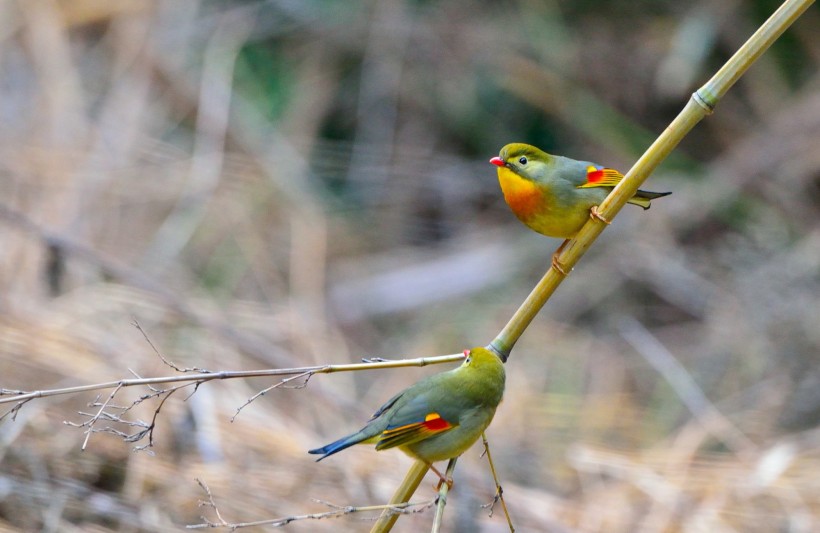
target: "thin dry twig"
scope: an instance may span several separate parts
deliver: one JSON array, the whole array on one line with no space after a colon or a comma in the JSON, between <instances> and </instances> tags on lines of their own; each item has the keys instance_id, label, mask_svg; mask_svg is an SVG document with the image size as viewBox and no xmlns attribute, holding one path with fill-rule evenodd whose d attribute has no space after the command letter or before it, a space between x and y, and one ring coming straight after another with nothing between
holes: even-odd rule
<instances>
[{"instance_id":1,"label":"thin dry twig","mask_svg":"<svg viewBox=\"0 0 820 533\"><path fill-rule=\"evenodd\" d=\"M201 479L195 479L207 496L207 500L201 500L198 505L200 508L205 507L213 509L216 519L215 521L201 515L202 523L187 525L187 529L226 528L232 531L242 528L262 526L281 527L293 522L303 520L317 520L329 518L336 518L356 513L379 511L387 511L394 514L413 514L423 512L436 504L436 499L422 502L407 502L399 504L389 504L365 506L338 505L322 500L316 499L312 500L331 508L330 511L291 516L248 522L230 522L224 519L215 501L212 493L208 486Z\"/></svg>"},{"instance_id":2,"label":"thin dry twig","mask_svg":"<svg viewBox=\"0 0 820 533\"><path fill-rule=\"evenodd\" d=\"M0 416L0 422L8 416L13 421L15 421L19 412L25 404L34 399L30 397L19 401L7 411ZM23 391L12 391L8 389L0 389L0 396L8 394L18 395L27 394Z\"/></svg>"},{"instance_id":3,"label":"thin dry twig","mask_svg":"<svg viewBox=\"0 0 820 533\"><path fill-rule=\"evenodd\" d=\"M109 433L117 436L129 443L139 442L147 436L149 443L134 447L134 451L145 451L154 446L154 432L159 414L166 401L176 392L181 389L193 386L194 390L187 396L186 401L195 392L201 382L183 384L167 389L158 389L149 386L151 393L140 396L129 405L121 406L111 404L112 400L122 387L117 387L104 402L100 403L98 395L96 400L88 406L93 407L100 407L96 413L78 412L82 416L86 416L90 418L80 424L64 420L64 424L74 427L84 427L86 436L80 449L85 450L92 433ZM139 420L134 421L124 418L131 410L145 401L157 397L162 398L154 411L150 423ZM110 426L95 428L100 419L129 427L137 427L142 429L134 433L127 433Z\"/></svg>"},{"instance_id":4,"label":"thin dry twig","mask_svg":"<svg viewBox=\"0 0 820 533\"><path fill-rule=\"evenodd\" d=\"M111 392L106 400L101 404L96 414L91 417L87 422L83 424L87 429L85 431L85 438L81 447L82 451L86 449L90 437L93 431L94 426L104 412L106 408L111 402L117 393L121 390L121 386L118 386ZM96 399L99 400L99 394Z\"/></svg>"},{"instance_id":5,"label":"thin dry twig","mask_svg":"<svg viewBox=\"0 0 820 533\"><path fill-rule=\"evenodd\" d=\"M218 522L214 523L203 516L200 517L205 521L205 524L195 525L188 525L187 528L206 527L220 527L220 525L229 527L228 522L224 520L214 500L212 492L205 482L198 478L194 479L206 493L208 500L204 501L200 500L197 506L201 508L208 507L213 509Z\"/></svg>"},{"instance_id":6,"label":"thin dry twig","mask_svg":"<svg viewBox=\"0 0 820 533\"><path fill-rule=\"evenodd\" d=\"M503 510L511 533L515 531L507 505L503 495L503 489L499 481L498 477L490 451L488 440L485 433L482 433L482 443L484 447L483 455L487 457L490 468L496 488L496 492L491 502L482 506L482 508L489 509L489 517L493 517L494 507L497 502L500 502Z\"/></svg>"},{"instance_id":7,"label":"thin dry twig","mask_svg":"<svg viewBox=\"0 0 820 533\"><path fill-rule=\"evenodd\" d=\"M16 402L25 402L33 399L120 387L127 387L168 383L189 382L203 383L208 381L241 378L292 375L310 375L343 372L419 366L463 361L463 354L449 354L445 355L372 363L359 363L335 365L320 365L279 369L269 369L242 371L212 371L181 376L170 376L128 379L79 386L33 391L11 391L7 389L0 390L0 404ZM5 413L0 419L9 414Z\"/></svg>"},{"instance_id":8,"label":"thin dry twig","mask_svg":"<svg viewBox=\"0 0 820 533\"><path fill-rule=\"evenodd\" d=\"M154 352L161 360L165 365L181 373L189 373L193 372L202 373L210 373L210 370L199 367L187 367L183 368L164 356L157 348L148 335L146 331L142 328L137 319L133 319L132 324L143 336L146 342L147 342Z\"/></svg>"},{"instance_id":9,"label":"thin dry twig","mask_svg":"<svg viewBox=\"0 0 820 533\"><path fill-rule=\"evenodd\" d=\"M281 380L278 382L260 391L252 396L243 404L237 408L230 420L232 423L243 409L257 399L274 389L279 388L291 388L298 389L305 388L313 374L312 372L308 371ZM288 383L301 378L305 378L304 381L295 385L288 387Z\"/></svg>"}]
</instances>

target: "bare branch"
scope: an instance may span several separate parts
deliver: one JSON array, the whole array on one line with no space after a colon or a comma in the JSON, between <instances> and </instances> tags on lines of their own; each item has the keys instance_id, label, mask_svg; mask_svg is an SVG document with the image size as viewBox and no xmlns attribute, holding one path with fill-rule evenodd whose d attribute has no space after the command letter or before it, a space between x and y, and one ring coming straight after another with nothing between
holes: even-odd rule
<instances>
[{"instance_id":1,"label":"bare branch","mask_svg":"<svg viewBox=\"0 0 820 533\"><path fill-rule=\"evenodd\" d=\"M113 389L105 401L101 402L99 394L88 406L98 408L96 413L78 413L89 418L81 423L63 421L66 425L85 429L85 438L81 448L85 450L93 433L111 433L130 443L139 442L147 437L147 444L136 446L135 451L142 451L153 447L156 422L163 405L175 392L183 388L192 387L191 396L201 384L211 380L267 376L288 376L254 395L238 408L231 421L248 405L271 390L278 388L305 388L313 374L417 366L458 361L464 358L462 354L373 363L359 363L344 365L329 365L284 369L274 369L251 371L229 371L213 372L200 369L182 368L163 357L146 336L149 343L165 364L184 375L149 378L140 377L135 371L129 370L135 378L97 384L29 392L0 388L0 403L16 403L0 417L0 421L9 415L13 421L22 407L32 399L98 390ZM150 422L128 420L124 417L136 406L152 398L161 398ZM128 405L117 405L111 402L124 387L147 386L150 392L142 395ZM136 433L128 433L111 426L100 428L96 427L101 420L139 429ZM181 383L169 388L157 388L154 384ZM135 322L135 326L145 334L141 327Z\"/></svg>"},{"instance_id":2,"label":"bare branch","mask_svg":"<svg viewBox=\"0 0 820 533\"><path fill-rule=\"evenodd\" d=\"M33 391L10 391L6 389L0 389L0 404L27 401L31 399L93 391L136 386L183 382L202 383L215 380L255 377L267 377L274 376L327 374L337 372L341 372L384 369L447 363L461 361L464 357L463 353L437 356L372 363L359 363L335 365L322 365L303 367L241 371L218 371L189 374L181 376L168 376L148 378L123 379L114 381L71 387Z\"/></svg>"},{"instance_id":3,"label":"bare branch","mask_svg":"<svg viewBox=\"0 0 820 533\"><path fill-rule=\"evenodd\" d=\"M194 386L194 393L200 382L182 384L168 389L157 389L153 387L149 387L152 392L141 396L125 407L111 403L116 394L120 391L121 387L117 387L103 403L98 402L99 396L88 406L100 408L96 413L79 412L81 416L89 417L89 419L79 424L69 421L64 421L64 424L74 427L84 427L86 436L81 449L85 450L92 433L109 433L117 436L129 443L139 442L147 436L148 444L134 447L134 451L144 451L152 447L154 442L154 431L159 413L169 397L182 388ZM124 416L137 406L147 400L162 397L154 412L150 423L139 420L135 421L127 420ZM95 427L100 420L104 420L129 427L137 427L142 429L134 433L127 433L110 426L99 428Z\"/></svg>"},{"instance_id":4,"label":"bare branch","mask_svg":"<svg viewBox=\"0 0 820 533\"><path fill-rule=\"evenodd\" d=\"M198 507L208 507L213 509L218 521L219 522L212 522L203 516L201 518L205 521L205 525L193 526L189 525L188 528L200 527L231 527L223 518L214 500L212 493L206 483L197 477L196 481L205 492L208 498L208 501L199 501Z\"/></svg>"},{"instance_id":5,"label":"bare branch","mask_svg":"<svg viewBox=\"0 0 820 533\"><path fill-rule=\"evenodd\" d=\"M316 520L328 518L335 518L356 513L380 511L388 511L394 514L411 514L423 512L435 504L435 499L423 502L408 502L400 504L389 504L365 506L354 506L348 505L342 506L318 499L312 500L331 508L331 510L324 512L290 516L250 522L228 522L223 518L208 486L199 479L195 479L207 496L207 500L198 502L199 507L212 508L216 517L215 522L202 515L203 523L187 525L187 529L226 528L232 531L242 528L262 526L281 527L293 522L303 520Z\"/></svg>"}]
</instances>

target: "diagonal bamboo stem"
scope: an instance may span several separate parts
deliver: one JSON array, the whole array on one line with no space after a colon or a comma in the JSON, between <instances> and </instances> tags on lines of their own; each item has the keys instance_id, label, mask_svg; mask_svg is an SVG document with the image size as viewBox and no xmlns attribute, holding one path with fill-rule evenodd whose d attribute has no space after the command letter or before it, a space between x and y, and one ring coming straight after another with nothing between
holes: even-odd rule
<instances>
[{"instance_id":1,"label":"diagonal bamboo stem","mask_svg":"<svg viewBox=\"0 0 820 533\"><path fill-rule=\"evenodd\" d=\"M712 112L719 101L734 84L789 26L812 4L815 0L786 0L706 84L697 90L681 112L635 164L599 207L598 211L603 218L611 221L647 178L701 119ZM564 278L561 274L550 268L503 329L487 347L506 361L514 345ZM607 225L601 220L591 219L567 245L560 256L559 261L569 271L585 253Z\"/></svg>"},{"instance_id":2,"label":"diagonal bamboo stem","mask_svg":"<svg viewBox=\"0 0 820 533\"><path fill-rule=\"evenodd\" d=\"M395 492L388 505L397 505L407 503L423 479L431 465L417 459L410 468L401 484ZM377 521L371 529L370 533L385 533L390 531L400 515L386 508L382 513Z\"/></svg>"}]
</instances>

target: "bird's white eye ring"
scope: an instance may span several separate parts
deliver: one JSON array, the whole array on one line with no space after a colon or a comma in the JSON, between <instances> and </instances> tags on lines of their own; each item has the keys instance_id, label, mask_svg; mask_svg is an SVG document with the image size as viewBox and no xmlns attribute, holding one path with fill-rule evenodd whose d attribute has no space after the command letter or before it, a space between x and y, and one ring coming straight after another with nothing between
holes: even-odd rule
<instances>
[{"instance_id":1,"label":"bird's white eye ring","mask_svg":"<svg viewBox=\"0 0 820 533\"><path fill-rule=\"evenodd\" d=\"M526 157L524 156L523 156L518 159L520 160L518 160L521 165L526 165L528 161Z\"/></svg>"}]
</instances>

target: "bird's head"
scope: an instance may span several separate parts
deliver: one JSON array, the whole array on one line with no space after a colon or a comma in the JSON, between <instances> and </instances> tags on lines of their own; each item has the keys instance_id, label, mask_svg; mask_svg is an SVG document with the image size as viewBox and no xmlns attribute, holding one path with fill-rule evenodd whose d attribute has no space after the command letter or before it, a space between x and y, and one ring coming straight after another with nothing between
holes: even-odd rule
<instances>
[{"instance_id":1,"label":"bird's head","mask_svg":"<svg viewBox=\"0 0 820 533\"><path fill-rule=\"evenodd\" d=\"M501 401L505 384L505 369L502 360L492 352L483 347L477 347L464 351L465 359L461 367L456 370L463 378L462 382L465 389L472 391L481 403L495 407Z\"/></svg>"},{"instance_id":2,"label":"bird's head","mask_svg":"<svg viewBox=\"0 0 820 533\"><path fill-rule=\"evenodd\" d=\"M489 366L494 366L503 365L501 359L496 355L483 347L476 347L468 350L464 350L465 359L463 363L463 366L472 368L477 370L485 368Z\"/></svg>"},{"instance_id":3,"label":"bird's head","mask_svg":"<svg viewBox=\"0 0 820 533\"><path fill-rule=\"evenodd\" d=\"M534 146L522 143L511 143L503 147L500 151L499 156L493 158L488 162L500 168L506 168L521 177L529 180L536 181L537 177L543 174L553 157Z\"/></svg>"}]
</instances>

